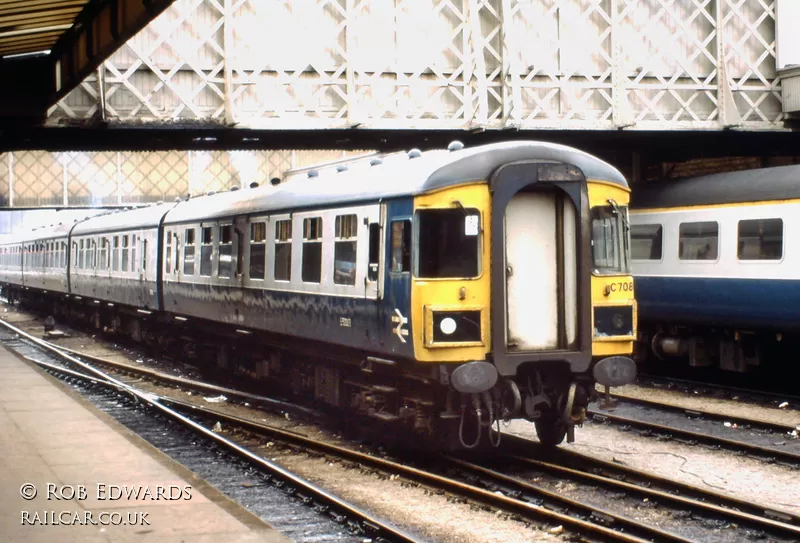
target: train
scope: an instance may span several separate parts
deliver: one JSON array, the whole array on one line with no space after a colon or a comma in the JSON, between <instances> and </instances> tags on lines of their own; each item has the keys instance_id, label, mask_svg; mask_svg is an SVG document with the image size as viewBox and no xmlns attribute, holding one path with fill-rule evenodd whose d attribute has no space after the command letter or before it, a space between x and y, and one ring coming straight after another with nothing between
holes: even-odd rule
<instances>
[{"instance_id":1,"label":"train","mask_svg":"<svg viewBox=\"0 0 800 543\"><path fill-rule=\"evenodd\" d=\"M800 353L800 244L795 243L800 235L800 164L714 174L641 184L633 190L630 209L631 233L631 262L636 290L639 322L636 358L640 363L676 367L698 372L715 371L728 376L766 374L772 364L786 378L791 365L784 364Z\"/></svg>"},{"instance_id":2,"label":"train","mask_svg":"<svg viewBox=\"0 0 800 543\"><path fill-rule=\"evenodd\" d=\"M145 345L176 351L236 375L273 382L292 395L379 424L383 429L454 451L498 444L501 421L523 418L534 422L540 442L553 446L574 438L574 428L585 420L585 408L596 395L596 385L619 386L635 380L636 305L630 271L629 187L621 172L598 158L572 147L536 141L515 141L468 147L456 141L446 148L422 152L417 149L309 169L304 176L286 176L261 185L96 215L70 224L59 224L20 234L0 245L0 283L7 299L41 307L59 319L79 320L98 330L121 334Z\"/></svg>"}]
</instances>

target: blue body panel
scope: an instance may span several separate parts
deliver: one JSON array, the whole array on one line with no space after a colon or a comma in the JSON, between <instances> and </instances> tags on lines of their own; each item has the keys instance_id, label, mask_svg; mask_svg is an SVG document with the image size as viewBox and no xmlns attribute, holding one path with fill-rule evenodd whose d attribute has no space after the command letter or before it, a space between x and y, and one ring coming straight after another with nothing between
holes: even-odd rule
<instances>
[{"instance_id":1,"label":"blue body panel","mask_svg":"<svg viewBox=\"0 0 800 543\"><path fill-rule=\"evenodd\" d=\"M698 324L725 327L771 328L776 329L800 329L800 280L744 279L686 277L644 277L638 276L634 278L639 320L681 324Z\"/></svg>"}]
</instances>

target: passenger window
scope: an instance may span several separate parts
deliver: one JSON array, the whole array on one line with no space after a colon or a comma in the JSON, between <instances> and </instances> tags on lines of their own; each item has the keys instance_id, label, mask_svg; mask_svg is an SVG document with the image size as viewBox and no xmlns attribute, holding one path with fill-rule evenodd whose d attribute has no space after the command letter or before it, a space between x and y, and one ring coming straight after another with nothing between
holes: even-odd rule
<instances>
[{"instance_id":1,"label":"passenger window","mask_svg":"<svg viewBox=\"0 0 800 543\"><path fill-rule=\"evenodd\" d=\"M120 241L119 236L114 236L113 239L112 264L112 271L119 271L120 267L120 250L119 252L120 245Z\"/></svg>"},{"instance_id":2,"label":"passenger window","mask_svg":"<svg viewBox=\"0 0 800 543\"><path fill-rule=\"evenodd\" d=\"M378 277L380 257L380 233L381 231L380 224L376 223L372 223L369 227L369 252L368 279L370 281L377 281Z\"/></svg>"},{"instance_id":3,"label":"passenger window","mask_svg":"<svg viewBox=\"0 0 800 543\"><path fill-rule=\"evenodd\" d=\"M303 241L302 264L301 276L303 282L312 283L320 283L321 279L322 228L322 219L319 217L303 219Z\"/></svg>"},{"instance_id":4,"label":"passenger window","mask_svg":"<svg viewBox=\"0 0 800 543\"><path fill-rule=\"evenodd\" d=\"M108 238L102 238L101 243L99 259L98 268L104 271L108 270Z\"/></svg>"},{"instance_id":5,"label":"passenger window","mask_svg":"<svg viewBox=\"0 0 800 543\"><path fill-rule=\"evenodd\" d=\"M184 233L184 258L183 273L186 275L193 275L195 266L195 229L193 228L187 228Z\"/></svg>"},{"instance_id":6,"label":"passenger window","mask_svg":"<svg viewBox=\"0 0 800 543\"><path fill-rule=\"evenodd\" d=\"M168 274L171 272L171 266L172 244L171 246L172 238L172 233L168 229L165 233L166 260L165 258L166 264L165 272Z\"/></svg>"},{"instance_id":7,"label":"passenger window","mask_svg":"<svg viewBox=\"0 0 800 543\"><path fill-rule=\"evenodd\" d=\"M358 232L357 215L351 213L350 215L336 216L335 223L334 266L334 283L344 285L355 285L356 277L357 247L357 238Z\"/></svg>"},{"instance_id":8,"label":"passenger window","mask_svg":"<svg viewBox=\"0 0 800 543\"><path fill-rule=\"evenodd\" d=\"M266 222L251 223L250 243L249 277L252 279L263 280L265 276L266 237Z\"/></svg>"},{"instance_id":9,"label":"passenger window","mask_svg":"<svg viewBox=\"0 0 800 543\"><path fill-rule=\"evenodd\" d=\"M292 223L291 219L277 221L275 224L275 249L274 278L278 281L290 281L291 277L292 245Z\"/></svg>"},{"instance_id":10,"label":"passenger window","mask_svg":"<svg viewBox=\"0 0 800 543\"><path fill-rule=\"evenodd\" d=\"M137 238L136 234L131 236L130 251L130 271L137 272L136 263L136 250Z\"/></svg>"},{"instance_id":11,"label":"passenger window","mask_svg":"<svg viewBox=\"0 0 800 543\"><path fill-rule=\"evenodd\" d=\"M639 224L631 226L631 256L632 260L661 260L662 256L663 236L663 227L659 224Z\"/></svg>"},{"instance_id":12,"label":"passenger window","mask_svg":"<svg viewBox=\"0 0 800 543\"><path fill-rule=\"evenodd\" d=\"M391 222L391 233L392 237L391 264L390 271L395 272L408 272L410 268L411 220L400 220Z\"/></svg>"},{"instance_id":13,"label":"passenger window","mask_svg":"<svg viewBox=\"0 0 800 543\"><path fill-rule=\"evenodd\" d=\"M125 234L122 238L121 260L122 264L121 267L121 271L125 272L129 271L129 236Z\"/></svg>"},{"instance_id":14,"label":"passenger window","mask_svg":"<svg viewBox=\"0 0 800 543\"><path fill-rule=\"evenodd\" d=\"M180 269L180 245L179 238L177 232L174 235L174 267L173 272L177 275Z\"/></svg>"},{"instance_id":15,"label":"passenger window","mask_svg":"<svg viewBox=\"0 0 800 543\"><path fill-rule=\"evenodd\" d=\"M91 242L91 266L90 264L91 269L95 269L97 266L97 241L98 240L94 239Z\"/></svg>"},{"instance_id":16,"label":"passenger window","mask_svg":"<svg viewBox=\"0 0 800 543\"><path fill-rule=\"evenodd\" d=\"M738 259L743 260L780 260L783 255L783 219L756 219L754 220L743 220L738 222Z\"/></svg>"},{"instance_id":17,"label":"passenger window","mask_svg":"<svg viewBox=\"0 0 800 543\"><path fill-rule=\"evenodd\" d=\"M213 231L212 227L204 227L202 230L200 272L200 276L211 276L212 268L213 238Z\"/></svg>"},{"instance_id":18,"label":"passenger window","mask_svg":"<svg viewBox=\"0 0 800 543\"><path fill-rule=\"evenodd\" d=\"M716 260L718 256L718 240L719 226L717 222L695 222L691 223L681 223L679 227L679 258L682 260Z\"/></svg>"},{"instance_id":19,"label":"passenger window","mask_svg":"<svg viewBox=\"0 0 800 543\"><path fill-rule=\"evenodd\" d=\"M232 262L232 249L233 225L221 225L219 228L219 259L218 276L221 278L231 278Z\"/></svg>"}]
</instances>

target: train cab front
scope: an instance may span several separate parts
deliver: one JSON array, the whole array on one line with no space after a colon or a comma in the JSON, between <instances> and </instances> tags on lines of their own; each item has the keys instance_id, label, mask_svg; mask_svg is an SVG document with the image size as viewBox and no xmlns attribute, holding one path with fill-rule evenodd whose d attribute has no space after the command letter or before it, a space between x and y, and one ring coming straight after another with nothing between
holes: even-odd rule
<instances>
[{"instance_id":1,"label":"train cab front","mask_svg":"<svg viewBox=\"0 0 800 543\"><path fill-rule=\"evenodd\" d=\"M629 190L617 185L590 180L587 184L590 204L592 271L592 344L593 376L598 383L607 387L624 385L634 381L636 369L632 357L636 337L637 309L634 293L634 284L630 269L630 225L628 217Z\"/></svg>"},{"instance_id":2,"label":"train cab front","mask_svg":"<svg viewBox=\"0 0 800 543\"><path fill-rule=\"evenodd\" d=\"M458 440L463 448L475 447L483 438L496 446L501 420L521 418L534 422L540 442L550 445L573 439L573 428L584 421L586 407L595 394L595 382L612 381L614 385L630 383L635 375L633 360L616 356L593 360L592 249L591 216L586 180L578 168L560 164L534 162L502 166L487 183L479 183L415 198L415 236L417 243L412 294L415 328L415 356L419 362L437 362L449 390L444 414L455 418ZM613 327L620 317L610 315Z\"/></svg>"}]
</instances>

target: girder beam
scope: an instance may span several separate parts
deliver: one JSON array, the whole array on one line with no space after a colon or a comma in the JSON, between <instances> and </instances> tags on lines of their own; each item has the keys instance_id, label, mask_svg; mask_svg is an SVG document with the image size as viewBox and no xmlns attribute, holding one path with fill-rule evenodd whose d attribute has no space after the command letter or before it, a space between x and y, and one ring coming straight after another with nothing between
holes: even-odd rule
<instances>
[{"instance_id":1,"label":"girder beam","mask_svg":"<svg viewBox=\"0 0 800 543\"><path fill-rule=\"evenodd\" d=\"M174 0L108 0L91 2L77 17L74 26L61 37L53 48L51 56L55 72L55 85L49 101L54 104L77 86L109 56L172 4Z\"/></svg>"}]
</instances>

